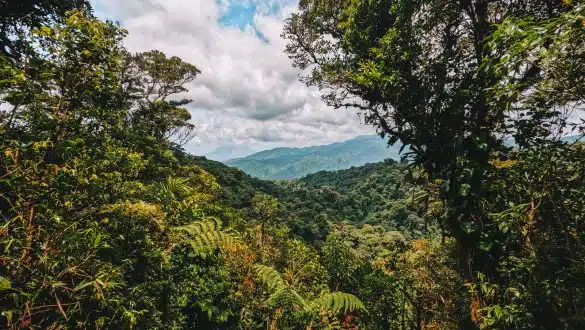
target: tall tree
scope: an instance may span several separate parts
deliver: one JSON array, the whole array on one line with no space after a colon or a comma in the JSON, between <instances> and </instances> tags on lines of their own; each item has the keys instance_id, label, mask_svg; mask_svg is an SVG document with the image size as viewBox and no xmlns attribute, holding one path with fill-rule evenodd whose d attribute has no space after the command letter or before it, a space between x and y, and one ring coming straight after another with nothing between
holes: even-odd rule
<instances>
[{"instance_id":1,"label":"tall tree","mask_svg":"<svg viewBox=\"0 0 585 330\"><path fill-rule=\"evenodd\" d=\"M583 132L583 77L585 32L582 1L533 1L466 0L451 1L351 0L346 1L304 0L299 3L299 11L287 21L283 35L288 41L287 51L294 64L305 72L304 82L320 89L327 104L336 108L349 107L359 110L366 122L375 126L380 134L409 145L414 164L424 168L429 184L444 202L444 213L440 218L443 230L457 239L460 269L468 279L474 281L476 272L485 272L478 297L475 321L486 326L516 327L529 324L552 328L581 326L583 290L574 266L583 259L580 191L571 188L585 177L580 160L580 146L568 146L559 139L570 132ZM511 150L507 138L515 138L517 150ZM510 299L510 292L523 292Z\"/></svg>"},{"instance_id":2,"label":"tall tree","mask_svg":"<svg viewBox=\"0 0 585 330\"><path fill-rule=\"evenodd\" d=\"M188 122L191 118L190 113L183 106L192 101L188 99L169 99L169 97L188 91L184 86L194 80L200 72L194 65L183 62L179 57L168 57L160 51L150 51L129 56L125 74L128 80L128 91L135 98L135 102L130 120L131 124L136 131L143 131L161 141L173 139L179 143L188 142L193 136L195 126Z\"/></svg>"},{"instance_id":3,"label":"tall tree","mask_svg":"<svg viewBox=\"0 0 585 330\"><path fill-rule=\"evenodd\" d=\"M486 43L496 24L511 16L530 16L539 21L557 15L564 10L561 1L440 0L428 1L377 0L365 1L303 0L299 4L300 11L287 20L283 35L288 41L287 51L295 66L306 71L303 81L320 89L327 104L336 108L347 107L359 110L366 122L375 126L380 135L390 137L390 143L400 140L411 148L414 162L426 169L431 181L439 180L442 185L442 198L448 201L444 221L449 234L457 237L461 250L461 265L469 277L476 269L493 273L499 253L484 254L479 247L487 234L480 229L490 222L479 201L486 195L483 187L489 167L489 154L504 150L503 136L507 116L506 107L490 98L488 91L498 80L493 71L484 70L484 64L492 55Z\"/></svg>"},{"instance_id":4,"label":"tall tree","mask_svg":"<svg viewBox=\"0 0 585 330\"><path fill-rule=\"evenodd\" d=\"M124 328L136 325L138 319L154 328L184 323L183 311L192 296L207 294L201 290L176 291L173 286L181 281L196 282L195 278L214 283L220 281L207 274L208 266L186 271L195 261L180 258L162 263L171 251L181 255L189 248L185 240L198 238L200 234L216 237L217 226L193 223L203 217L201 208L211 204L211 192L217 184L211 176L197 168L180 168L169 146L171 132L180 126L189 126L187 115L171 117L178 106L165 99L180 91L185 80L171 76L185 68L195 72L194 67L176 59L169 60L160 52L155 63L164 63L164 70L171 78L159 78L163 99L151 100L144 93L147 85L139 79L162 75L135 63L141 55L130 56L121 43L127 33L112 22L103 22L88 16L82 11L75 11L52 26L42 26L26 35L37 53L25 63L4 60L1 69L2 106L10 109L9 116L3 116L0 125L0 217L2 221L0 233L0 303L3 307L0 322L2 328L35 327L46 328L71 327ZM226 318L225 313L218 316L202 302L198 308L210 317ZM170 124L151 119L150 113L170 119ZM184 296L176 306L171 303L175 293ZM182 178L168 178L164 184L158 183L173 173ZM170 231L169 226L191 225ZM151 316L143 317L143 310L152 310Z\"/></svg>"},{"instance_id":5,"label":"tall tree","mask_svg":"<svg viewBox=\"0 0 585 330\"><path fill-rule=\"evenodd\" d=\"M20 39L26 31L46 25L56 21L60 18L65 16L66 12L75 9L82 9L88 12L91 10L89 1L85 0L4 0L0 2L0 51L3 55L15 60L19 58L22 52L27 45Z\"/></svg>"}]
</instances>

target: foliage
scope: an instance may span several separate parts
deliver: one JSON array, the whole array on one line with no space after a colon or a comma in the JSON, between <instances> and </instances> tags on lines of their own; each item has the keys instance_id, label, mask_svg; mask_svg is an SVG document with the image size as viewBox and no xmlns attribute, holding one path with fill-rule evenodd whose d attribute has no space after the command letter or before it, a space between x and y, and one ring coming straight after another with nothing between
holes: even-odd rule
<instances>
[{"instance_id":1,"label":"foliage","mask_svg":"<svg viewBox=\"0 0 585 330\"><path fill-rule=\"evenodd\" d=\"M283 35L288 41L287 51L295 66L304 71L303 81L322 90L324 102L331 106L355 108L382 135L409 145L414 175L422 186L413 196L428 219L434 217L444 235L456 238L458 263L456 267L472 287L484 285L496 287L488 294L476 289L472 295L471 319L457 323L469 328L471 320L479 327L514 328L577 328L583 325L581 278L574 268L583 261L580 195L583 176L581 146L568 144L561 137L583 131L583 5L581 1L405 1L398 0L356 1L304 0L299 2L299 11L288 18ZM483 280L478 280L477 273L483 274ZM435 309L432 314L444 313Z\"/></svg>"},{"instance_id":2,"label":"foliage","mask_svg":"<svg viewBox=\"0 0 585 330\"><path fill-rule=\"evenodd\" d=\"M13 105L1 124L2 143L0 164L2 200L0 206L3 221L0 234L2 257L0 272L6 287L1 296L3 327L17 328L22 327L49 328L64 327L127 328L180 328L193 324L225 321L233 313L226 307L231 287L221 256L210 243L227 235L214 226L206 226L212 214L224 218L228 212L215 203L213 194L218 188L214 178L200 168L180 166L171 149L167 133L185 125L186 116L170 125L154 121L149 123L150 130L143 130L135 119L148 120L141 111L149 111L168 119L167 112L177 108L166 93L150 107L147 95L138 93L145 86L137 77L153 77L153 71L141 71L135 62L142 55L130 56L121 45L125 32L113 24L92 19L78 11L51 27L45 26L33 31L29 37L38 45L27 63L3 61L3 71L7 74L2 86L3 100ZM157 53L156 61L182 70L185 64ZM157 82L162 89L179 84L182 77L172 77ZM208 258L203 258L202 245L210 251Z\"/></svg>"},{"instance_id":3,"label":"foliage","mask_svg":"<svg viewBox=\"0 0 585 330\"><path fill-rule=\"evenodd\" d=\"M184 151L178 150L176 153L179 160L184 164L190 164L198 166L204 169L217 178L218 182L222 187L219 198L225 203L236 208L251 208L253 196L259 191L278 198L282 193L278 186L272 182L268 181L264 181L250 176L240 170L229 167L221 163L215 161L209 160L204 157L199 157L186 154Z\"/></svg>"},{"instance_id":4,"label":"foliage","mask_svg":"<svg viewBox=\"0 0 585 330\"><path fill-rule=\"evenodd\" d=\"M270 295L265 303L269 306L281 308L277 314L277 318L282 314L294 314L299 313L296 309L300 308L300 313L305 314L299 317L310 319L310 323L319 321L316 319L320 314L330 312L334 314L342 314L354 311L366 310L363 304L356 296L342 292L322 293L313 300L308 300L304 298L295 290L294 285L295 279L290 279L287 283L275 269L264 265L256 265L256 270L259 276L269 289ZM319 324L319 328L327 325ZM278 324L279 320L273 320Z\"/></svg>"},{"instance_id":5,"label":"foliage","mask_svg":"<svg viewBox=\"0 0 585 330\"><path fill-rule=\"evenodd\" d=\"M21 42L17 39L22 37L28 30L47 25L65 15L67 11L75 9L83 9L90 11L90 6L87 0L28 0L24 1L3 1L0 5L0 11L2 14L0 18L0 51L2 55L15 60L19 59L27 50L28 45Z\"/></svg>"},{"instance_id":6,"label":"foliage","mask_svg":"<svg viewBox=\"0 0 585 330\"><path fill-rule=\"evenodd\" d=\"M404 293L412 307L413 320L418 327L446 329L455 328L469 328L474 326L469 323L469 312L470 300L465 291L463 280L456 270L455 242L451 239L441 244L424 240L415 240L411 242L411 248L400 256L396 266L404 284Z\"/></svg>"},{"instance_id":7,"label":"foliage","mask_svg":"<svg viewBox=\"0 0 585 330\"><path fill-rule=\"evenodd\" d=\"M365 328L468 328L473 325L463 323L468 319L468 297L463 284L463 280L455 270L454 242L450 241L443 244L422 239L414 240L407 243L404 236L397 232L385 232L382 228L365 226L360 229L344 224L336 228L328 237L323 249L323 263L331 276L330 285L355 295L360 298L368 309L367 315L361 319Z\"/></svg>"},{"instance_id":8,"label":"foliage","mask_svg":"<svg viewBox=\"0 0 585 330\"><path fill-rule=\"evenodd\" d=\"M238 170L214 161L207 160L201 157L183 156L185 163L198 165L216 176L221 185L220 198L225 203L244 210L254 218L254 198L259 192L277 198L279 203L279 211L275 215L283 221L298 235L307 241L319 245L331 231L331 225L343 221L348 221L359 226L364 224L381 225L388 231L399 230L415 237L436 235L437 229L435 224L422 218L412 205L411 198L414 187L408 182L408 166L390 160L332 172L324 171L312 174L300 179L271 182L255 179Z\"/></svg>"},{"instance_id":9,"label":"foliage","mask_svg":"<svg viewBox=\"0 0 585 330\"><path fill-rule=\"evenodd\" d=\"M294 231L309 241L319 241L324 239L329 231L331 224L347 221L360 226L364 224L381 225L388 231L399 230L415 237L424 236L432 236L436 230L433 224L422 219L410 204L409 197L413 187L406 181L407 165L391 162L384 162L371 164L333 172L319 172L294 181L282 181L278 184L285 189L280 196L284 211L288 218Z\"/></svg>"},{"instance_id":10,"label":"foliage","mask_svg":"<svg viewBox=\"0 0 585 330\"><path fill-rule=\"evenodd\" d=\"M9 14L2 18L0 69L0 295L1 328L280 329L532 328L573 329L585 326L584 227L585 144L560 136L582 131L584 6L578 1L502 1L301 0L299 10L288 21L284 35L291 40L287 50L298 67L310 70L305 81L322 89L329 105L357 107L380 132L409 145L413 163L388 161L332 172L321 172L296 180L265 182L218 163L186 154L180 145L195 134L184 100L177 98L201 72L192 65L158 51L130 54L122 44L127 33L115 24L90 17L89 8L63 13L77 3L32 1L0 5Z\"/></svg>"}]
</instances>

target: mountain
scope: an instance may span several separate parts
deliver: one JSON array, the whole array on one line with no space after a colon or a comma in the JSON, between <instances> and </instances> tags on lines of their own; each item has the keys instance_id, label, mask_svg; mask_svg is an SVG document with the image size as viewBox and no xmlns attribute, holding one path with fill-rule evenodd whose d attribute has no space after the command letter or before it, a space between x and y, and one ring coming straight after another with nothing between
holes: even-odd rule
<instances>
[{"instance_id":1,"label":"mountain","mask_svg":"<svg viewBox=\"0 0 585 330\"><path fill-rule=\"evenodd\" d=\"M178 153L178 158L182 165L195 165L200 167L214 176L222 188L221 192L218 196L223 203L228 204L238 209L248 207L252 204L252 198L257 192L262 192L278 198L283 194L282 188L271 181L265 181L251 176L236 168L230 167L220 162L208 159L205 157L191 155L182 153Z\"/></svg>"},{"instance_id":2,"label":"mountain","mask_svg":"<svg viewBox=\"0 0 585 330\"><path fill-rule=\"evenodd\" d=\"M347 169L334 171L322 171L297 179L274 181L265 181L252 177L240 170L206 158L184 154L179 159L183 165L195 165L212 174L222 187L217 196L221 202L248 213L253 206L253 199L256 194L263 193L277 198L280 205L280 222L287 225L295 235L301 237L307 242L318 244L324 240L334 225L346 221L359 227L365 224L381 226L388 230L400 230L407 236L418 237L432 235L436 229L423 221L408 206L407 197L413 186L403 179L408 165L391 161L372 163Z\"/></svg>"},{"instance_id":3,"label":"mountain","mask_svg":"<svg viewBox=\"0 0 585 330\"><path fill-rule=\"evenodd\" d=\"M400 148L398 144L388 147L386 141L376 135L364 135L342 142L326 145L301 148L278 148L256 153L246 157L229 160L224 163L230 166L236 167L252 176L266 180L298 178L321 171L331 171L349 168L353 166L359 166L369 163L379 162L388 158L396 160L400 159L399 152Z\"/></svg>"},{"instance_id":4,"label":"mountain","mask_svg":"<svg viewBox=\"0 0 585 330\"><path fill-rule=\"evenodd\" d=\"M570 144L581 142L584 142L584 136L580 134L581 135L573 135L558 137L550 138L551 140L555 140L559 139L561 141L565 143ZM504 139L504 145L508 147L515 147L516 145L515 139L513 137L509 137L509 138Z\"/></svg>"},{"instance_id":5,"label":"mountain","mask_svg":"<svg viewBox=\"0 0 585 330\"><path fill-rule=\"evenodd\" d=\"M419 237L433 235L438 230L433 226L429 226L409 205L408 201L413 191L413 186L404 178L409 165L392 161L386 161L335 171L321 171L299 179L275 181L281 189L279 199L286 215L285 219L292 231L308 241L321 241L326 237L331 225L346 221L356 226L370 225L381 226L390 231L399 230L407 235Z\"/></svg>"},{"instance_id":6,"label":"mountain","mask_svg":"<svg viewBox=\"0 0 585 330\"><path fill-rule=\"evenodd\" d=\"M224 161L236 158L240 158L245 157L254 153L258 151L249 147L243 146L230 145L228 146L220 146L210 152L203 155L208 159L218 161Z\"/></svg>"}]
</instances>

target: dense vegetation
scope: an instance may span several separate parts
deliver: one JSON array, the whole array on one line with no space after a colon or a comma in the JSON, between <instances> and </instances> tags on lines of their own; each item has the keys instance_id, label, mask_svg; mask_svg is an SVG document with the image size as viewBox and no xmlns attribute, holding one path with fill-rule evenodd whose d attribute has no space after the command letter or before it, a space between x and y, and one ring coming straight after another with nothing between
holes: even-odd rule
<instances>
[{"instance_id":1,"label":"dense vegetation","mask_svg":"<svg viewBox=\"0 0 585 330\"><path fill-rule=\"evenodd\" d=\"M186 154L180 146L194 135L186 100L177 99L187 84L202 73L193 65L157 51L133 54L122 46L126 32L115 24L94 19L86 2L32 1L17 5L0 4L3 11L0 64L0 135L0 328L283 329L369 329L582 328L585 324L585 227L585 145L561 140L563 134L583 133L580 115L585 99L585 5L575 1L522 1L300 0L299 10L288 20L283 36L289 40L288 53L299 68L309 70L305 82L323 89L324 100L334 107L350 106L362 110L365 119L391 140L409 144L409 162L386 161L334 172L321 172L299 179L267 183L217 162ZM515 147L505 141L513 136Z\"/></svg>"},{"instance_id":2,"label":"dense vegetation","mask_svg":"<svg viewBox=\"0 0 585 330\"><path fill-rule=\"evenodd\" d=\"M430 237L438 234L437 224L423 220L412 206L414 189L405 179L408 172L408 166L390 160L332 172L323 171L296 180L263 181L250 176L239 170L202 157L184 155L180 158L184 164L196 165L215 176L222 187L219 197L222 203L249 213L254 204L254 197L260 193L276 198L279 203L278 218L290 228L293 234L307 242L320 246L332 229L332 225L344 222L360 227L366 224L380 227L387 231L400 231L409 237Z\"/></svg>"},{"instance_id":3,"label":"dense vegetation","mask_svg":"<svg viewBox=\"0 0 585 330\"><path fill-rule=\"evenodd\" d=\"M307 241L322 240L329 234L330 223L337 223L347 221L357 226L368 225L380 226L388 231L398 230L408 237L428 237L435 233L436 223L430 223L419 217L412 206L413 187L404 180L407 170L407 165L395 163L391 160L387 162L376 163L333 172L319 172L297 180L285 181L280 181L279 185L284 189L280 199L290 220L288 222L290 227Z\"/></svg>"},{"instance_id":4,"label":"dense vegetation","mask_svg":"<svg viewBox=\"0 0 585 330\"><path fill-rule=\"evenodd\" d=\"M303 82L320 89L327 104L336 108L347 107L359 110L364 119L392 142L400 140L411 148L410 160L422 170L419 183L428 185L428 200L439 200L443 205L436 218L444 234L457 240L458 270L473 289L472 321L484 327L511 328L580 328L584 326L585 287L582 280L585 246L583 242L583 186L584 180L583 147L564 144L558 138L564 134L583 134L585 47L585 7L582 1L514 0L440 0L426 1L394 0L350 1L300 0L298 12L288 19L283 35L288 41L287 51L295 66L304 71ZM512 150L505 140L514 137L517 147Z\"/></svg>"},{"instance_id":5,"label":"dense vegetation","mask_svg":"<svg viewBox=\"0 0 585 330\"><path fill-rule=\"evenodd\" d=\"M367 135L354 138L343 142L339 142L327 145L301 148L278 148L260 152L241 158L224 161L229 165L238 168L255 177L266 180L273 180L299 178L320 171L330 171L348 168L354 166L359 166L373 162L379 162L388 158L396 160L400 159L399 152L400 147L398 144L390 146L377 135Z\"/></svg>"}]
</instances>

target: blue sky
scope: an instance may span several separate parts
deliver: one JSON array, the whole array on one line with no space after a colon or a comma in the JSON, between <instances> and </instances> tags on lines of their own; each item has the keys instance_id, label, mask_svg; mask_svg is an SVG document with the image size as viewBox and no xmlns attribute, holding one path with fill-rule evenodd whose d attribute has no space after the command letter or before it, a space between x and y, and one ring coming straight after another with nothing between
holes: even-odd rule
<instances>
[{"instance_id":1,"label":"blue sky","mask_svg":"<svg viewBox=\"0 0 585 330\"><path fill-rule=\"evenodd\" d=\"M216 2L219 6L224 8L218 21L220 25L228 27L236 27L241 30L245 30L248 28L252 28L258 38L266 42L268 42L265 37L255 24L254 19L256 15L279 17L283 7L290 6L296 4L295 1L285 0L276 0L272 1L268 0L236 0L226 1L216 0Z\"/></svg>"},{"instance_id":2,"label":"blue sky","mask_svg":"<svg viewBox=\"0 0 585 330\"><path fill-rule=\"evenodd\" d=\"M246 28L251 27L255 32L256 36L264 41L266 41L265 37L260 33L254 23L254 17L258 11L258 7L255 3L247 2L230 2L227 9L223 13L218 22L220 25L225 26L237 27L241 30L245 30Z\"/></svg>"},{"instance_id":3,"label":"blue sky","mask_svg":"<svg viewBox=\"0 0 585 330\"><path fill-rule=\"evenodd\" d=\"M324 105L318 92L300 83L298 77L300 72L294 68L284 51L287 42L280 37L285 18L295 10L297 0L93 0L94 8L98 17L120 21L123 27L130 32L125 44L130 51L139 52L157 49L196 65L203 73L188 86L189 92L184 95L194 101L188 106L198 131L197 135L185 148L194 154L206 154L218 147L232 146L260 150L282 146L297 147L343 141L358 135L374 133L369 127L362 125L353 111L334 110Z\"/></svg>"},{"instance_id":4,"label":"blue sky","mask_svg":"<svg viewBox=\"0 0 585 330\"><path fill-rule=\"evenodd\" d=\"M286 0L215 0L216 4L221 8L221 13L218 19L218 23L223 26L230 27L236 27L243 31L249 27L256 28L254 22L254 16L258 14L274 16L279 16L281 11L284 6L294 5L296 1ZM111 10L111 6L108 6L109 1L105 0L92 0L94 9L98 17L111 20L118 21L123 24L124 20L124 13L120 11ZM145 1L145 7L149 2Z\"/></svg>"},{"instance_id":5,"label":"blue sky","mask_svg":"<svg viewBox=\"0 0 585 330\"><path fill-rule=\"evenodd\" d=\"M252 3L247 3L243 2L241 3L230 3L228 7L220 18L219 23L225 26L235 26L243 30L247 27L254 25L253 20L257 10L256 4Z\"/></svg>"}]
</instances>

